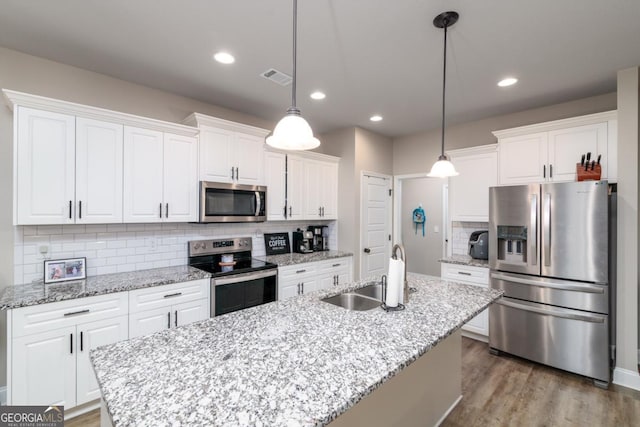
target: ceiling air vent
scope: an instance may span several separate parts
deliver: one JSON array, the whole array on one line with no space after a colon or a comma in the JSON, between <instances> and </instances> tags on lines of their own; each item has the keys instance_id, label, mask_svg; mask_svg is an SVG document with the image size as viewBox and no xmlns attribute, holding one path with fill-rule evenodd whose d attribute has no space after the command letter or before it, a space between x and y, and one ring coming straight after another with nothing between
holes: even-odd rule
<instances>
[{"instance_id":1,"label":"ceiling air vent","mask_svg":"<svg viewBox=\"0 0 640 427\"><path fill-rule=\"evenodd\" d=\"M260 75L265 78L282 86L286 86L290 85L292 81L292 77L287 74L271 68Z\"/></svg>"}]
</instances>

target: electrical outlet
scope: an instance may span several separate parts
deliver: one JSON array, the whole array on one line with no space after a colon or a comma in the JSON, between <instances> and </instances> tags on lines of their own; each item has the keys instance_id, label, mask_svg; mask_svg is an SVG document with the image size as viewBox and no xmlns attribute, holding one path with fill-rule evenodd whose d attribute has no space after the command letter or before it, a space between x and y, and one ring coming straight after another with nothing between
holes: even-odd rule
<instances>
[{"instance_id":1,"label":"electrical outlet","mask_svg":"<svg viewBox=\"0 0 640 427\"><path fill-rule=\"evenodd\" d=\"M434 226L434 233L439 233L439 226L435 225L437 226Z\"/></svg>"},{"instance_id":2,"label":"electrical outlet","mask_svg":"<svg viewBox=\"0 0 640 427\"><path fill-rule=\"evenodd\" d=\"M49 249L49 245L45 244L43 244L38 247L39 251L42 256L42 257L46 259L48 257Z\"/></svg>"}]
</instances>

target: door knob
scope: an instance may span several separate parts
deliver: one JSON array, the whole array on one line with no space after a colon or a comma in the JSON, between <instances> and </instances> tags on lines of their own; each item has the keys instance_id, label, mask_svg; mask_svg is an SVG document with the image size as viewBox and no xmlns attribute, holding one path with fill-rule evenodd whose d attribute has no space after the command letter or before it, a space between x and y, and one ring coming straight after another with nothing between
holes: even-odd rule
<instances>
[{"instance_id":1,"label":"door knob","mask_svg":"<svg viewBox=\"0 0 640 427\"><path fill-rule=\"evenodd\" d=\"M368 254L371 252L370 248L364 248L364 252Z\"/></svg>"}]
</instances>

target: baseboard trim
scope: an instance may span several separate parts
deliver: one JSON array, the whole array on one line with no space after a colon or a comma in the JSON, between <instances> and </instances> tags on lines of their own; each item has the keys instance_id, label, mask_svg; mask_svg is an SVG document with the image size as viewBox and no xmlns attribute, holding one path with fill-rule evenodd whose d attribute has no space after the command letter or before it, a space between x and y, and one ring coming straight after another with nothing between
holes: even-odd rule
<instances>
[{"instance_id":1,"label":"baseboard trim","mask_svg":"<svg viewBox=\"0 0 640 427\"><path fill-rule=\"evenodd\" d=\"M488 337L484 335L469 331L462 328L461 331L461 335L468 338L483 342L488 343Z\"/></svg>"},{"instance_id":2,"label":"baseboard trim","mask_svg":"<svg viewBox=\"0 0 640 427\"><path fill-rule=\"evenodd\" d=\"M615 367L613 375L613 382L614 384L640 391L640 375L637 371L633 371L617 367Z\"/></svg>"},{"instance_id":3,"label":"baseboard trim","mask_svg":"<svg viewBox=\"0 0 640 427\"><path fill-rule=\"evenodd\" d=\"M100 399L97 399L86 403L69 409L69 410L65 409L64 417L66 421L67 420L100 408Z\"/></svg>"},{"instance_id":4,"label":"baseboard trim","mask_svg":"<svg viewBox=\"0 0 640 427\"><path fill-rule=\"evenodd\" d=\"M440 426L448 416L455 408L459 403L462 399L463 397L461 394L455 401L448 409L438 421L435 426L436 427Z\"/></svg>"}]
</instances>

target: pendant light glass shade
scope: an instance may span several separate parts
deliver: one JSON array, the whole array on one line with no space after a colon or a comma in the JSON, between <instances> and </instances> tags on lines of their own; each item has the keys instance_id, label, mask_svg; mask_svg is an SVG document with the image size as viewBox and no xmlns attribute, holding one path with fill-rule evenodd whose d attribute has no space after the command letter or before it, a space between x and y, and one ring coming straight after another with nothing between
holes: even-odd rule
<instances>
[{"instance_id":1,"label":"pendant light glass shade","mask_svg":"<svg viewBox=\"0 0 640 427\"><path fill-rule=\"evenodd\" d=\"M453 11L449 11L436 16L433 21L434 26L444 29L443 74L442 105L442 117L441 140L441 154L436 162L435 162L427 176L443 178L455 176L459 175L454 166L447 158L444 152L445 136L445 104L446 82L446 54L447 28L456 23L459 17L458 13Z\"/></svg>"},{"instance_id":2,"label":"pendant light glass shade","mask_svg":"<svg viewBox=\"0 0 640 427\"><path fill-rule=\"evenodd\" d=\"M320 145L320 141L314 137L310 126L305 119L298 114L294 113L289 113L278 122L272 134L266 138L266 143L270 146L278 149L287 150L307 150L315 148Z\"/></svg>"},{"instance_id":3,"label":"pendant light glass shade","mask_svg":"<svg viewBox=\"0 0 640 427\"><path fill-rule=\"evenodd\" d=\"M427 176L430 177L444 178L459 175L454 166L446 157L441 156L438 161L435 162Z\"/></svg>"},{"instance_id":4,"label":"pendant light glass shade","mask_svg":"<svg viewBox=\"0 0 640 427\"><path fill-rule=\"evenodd\" d=\"M314 137L310 126L305 119L301 116L300 111L296 106L296 92L297 74L296 70L297 60L297 0L293 0L293 65L292 88L292 101L291 106L287 111L287 115L279 121L271 135L266 138L266 143L270 146L278 149L287 150L309 150L320 146L320 141Z\"/></svg>"}]
</instances>

